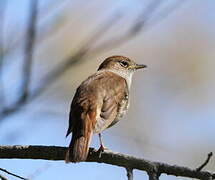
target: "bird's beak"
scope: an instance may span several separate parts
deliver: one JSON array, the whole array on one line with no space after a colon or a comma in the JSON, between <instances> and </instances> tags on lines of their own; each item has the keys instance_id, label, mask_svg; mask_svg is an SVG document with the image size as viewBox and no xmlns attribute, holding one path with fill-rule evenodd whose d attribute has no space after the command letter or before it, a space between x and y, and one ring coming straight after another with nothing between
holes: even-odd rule
<instances>
[{"instance_id":1,"label":"bird's beak","mask_svg":"<svg viewBox=\"0 0 215 180\"><path fill-rule=\"evenodd\" d=\"M146 68L148 66L141 64L136 64L135 67L136 71L138 69Z\"/></svg>"}]
</instances>

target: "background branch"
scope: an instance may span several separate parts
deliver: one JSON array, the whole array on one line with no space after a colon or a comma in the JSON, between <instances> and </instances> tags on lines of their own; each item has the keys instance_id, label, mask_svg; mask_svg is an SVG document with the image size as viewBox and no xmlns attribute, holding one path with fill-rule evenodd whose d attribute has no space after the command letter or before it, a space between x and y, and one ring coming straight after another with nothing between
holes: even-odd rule
<instances>
[{"instance_id":1,"label":"background branch","mask_svg":"<svg viewBox=\"0 0 215 180\"><path fill-rule=\"evenodd\" d=\"M77 52L73 54L68 57L54 69L47 73L41 81L39 86L35 89L29 95L30 74L31 68L33 47L35 39L36 26L37 8L37 0L31 3L32 12L30 17L31 21L29 21L29 28L27 41L26 46L26 54L25 59L26 63L24 65L23 74L23 78L22 91L23 93L17 104L15 104L9 107L4 109L1 116L0 115L0 120L2 120L7 116L17 111L31 100L35 99L39 95L43 92L58 78L71 67L86 60L86 56L97 54L117 47L121 45L130 40L138 34L140 33L143 28L155 12L162 3L164 1L159 1L154 0L150 2L146 8L140 13L132 25L127 32L117 37L111 38L98 46L93 48L91 44L96 44L105 34L108 30L116 24L122 16L121 11L117 10L115 14L107 19L103 24L99 26L98 30L81 46L80 47ZM168 12L166 12L165 17L173 11L176 7L174 8L168 9ZM166 11L165 7L163 11Z\"/></svg>"},{"instance_id":2,"label":"background branch","mask_svg":"<svg viewBox=\"0 0 215 180\"><path fill-rule=\"evenodd\" d=\"M89 52L91 43L94 42L98 41L109 29L111 27L120 19L121 15L118 11L114 15L109 18L104 24L100 25L98 26L100 26L99 30L95 31L95 33L81 46L77 52L72 55L68 57L61 63L52 70L46 74L44 78L41 81L39 86L35 89L33 91L31 94L28 94L28 98L25 98L26 95L24 94L23 93L24 100L23 98L16 104L10 107L4 109L2 115L0 116L0 120L2 120L7 116L13 113L18 111L21 107L25 105L30 101L34 99L44 91L51 84L59 77L71 67L77 63L85 60L84 58ZM26 91L30 79L26 78L25 80L24 78L23 90ZM27 71L24 71L24 74L29 73L30 73L29 69L30 70L29 64L28 66L26 66Z\"/></svg>"},{"instance_id":3,"label":"background branch","mask_svg":"<svg viewBox=\"0 0 215 180\"><path fill-rule=\"evenodd\" d=\"M29 17L27 31L25 49L24 55L23 72L23 80L21 88L21 92L22 94L18 102L18 104L22 102L22 101L26 101L27 97L28 98L30 91L29 89L30 85L31 73L33 57L33 52L35 43L36 28L38 5L38 0L33 0L35 1L30 1L30 15Z\"/></svg>"},{"instance_id":4,"label":"background branch","mask_svg":"<svg viewBox=\"0 0 215 180\"><path fill-rule=\"evenodd\" d=\"M163 173L170 175L187 177L199 179L206 179L215 178L215 173L210 172L206 171L198 171L195 169L189 169L191 168L175 165L170 165L165 163L157 162L150 161L148 160L127 155L110 151L102 153L101 159L98 156L98 152L94 148L90 148L89 156L88 157L87 162L93 162L104 163L118 166L126 168L135 169L146 171L149 175L149 177L153 180L157 178L158 180L159 175ZM65 154L67 149L66 147L52 146L0 146L0 158L3 159L32 159L55 160L64 160Z\"/></svg>"},{"instance_id":5,"label":"background branch","mask_svg":"<svg viewBox=\"0 0 215 180\"><path fill-rule=\"evenodd\" d=\"M6 180L8 179L0 174L0 179L2 180Z\"/></svg>"},{"instance_id":6,"label":"background branch","mask_svg":"<svg viewBox=\"0 0 215 180\"><path fill-rule=\"evenodd\" d=\"M4 53L4 28L5 12L7 4L7 2L5 1L1 1L0 4L0 23L1 21L0 26L0 115L2 110L3 109L5 104L3 103L5 103L4 91L3 76L2 78L3 74L3 69Z\"/></svg>"},{"instance_id":7,"label":"background branch","mask_svg":"<svg viewBox=\"0 0 215 180\"><path fill-rule=\"evenodd\" d=\"M209 162L211 158L213 155L213 154L211 151L209 154L208 152L207 160L206 158L205 162L196 169L197 171L201 171Z\"/></svg>"},{"instance_id":8,"label":"background branch","mask_svg":"<svg viewBox=\"0 0 215 180\"><path fill-rule=\"evenodd\" d=\"M147 29L146 27L151 27L167 17L169 15L175 10L181 6L185 1L180 0L175 2L162 10L163 11L158 12L157 17L153 22L150 22L150 21L156 10L160 7L163 2L162 0L159 1L153 0L137 17L134 21L134 22L127 31L127 32L123 34L113 38L111 38L103 43L97 47L94 48L91 53L101 53L106 51L120 46L127 42L138 35L140 33Z\"/></svg>"},{"instance_id":9,"label":"background branch","mask_svg":"<svg viewBox=\"0 0 215 180\"><path fill-rule=\"evenodd\" d=\"M24 180L29 180L25 178L10 172L5 169L1 168L0 167L0 171L4 172L10 175L18 178Z\"/></svg>"}]
</instances>

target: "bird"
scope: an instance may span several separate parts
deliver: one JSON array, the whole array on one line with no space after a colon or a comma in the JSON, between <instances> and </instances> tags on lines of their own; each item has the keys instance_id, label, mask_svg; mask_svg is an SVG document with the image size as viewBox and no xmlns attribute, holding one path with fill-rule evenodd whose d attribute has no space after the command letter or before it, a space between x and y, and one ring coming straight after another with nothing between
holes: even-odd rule
<instances>
[{"instance_id":1,"label":"bird","mask_svg":"<svg viewBox=\"0 0 215 180\"><path fill-rule=\"evenodd\" d=\"M111 127L117 123L125 114L129 107L129 95L132 79L132 75L136 70L145 68L148 66L141 64L137 64L132 60L124 56L116 55L107 58L101 63L96 73L93 74L83 81L77 89L72 101L70 108L69 119L69 125L66 137L72 132L72 136L65 158L66 163L72 162L74 163L86 161L89 151L89 147L93 134L98 134L99 136L100 146L99 151L102 152L106 149L102 141L101 133L106 129Z\"/></svg>"}]
</instances>

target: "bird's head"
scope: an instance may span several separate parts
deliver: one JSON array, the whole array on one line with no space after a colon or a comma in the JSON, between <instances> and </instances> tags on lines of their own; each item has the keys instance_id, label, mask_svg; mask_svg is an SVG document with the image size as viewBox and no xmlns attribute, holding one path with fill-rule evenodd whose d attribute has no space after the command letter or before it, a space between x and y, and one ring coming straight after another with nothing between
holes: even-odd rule
<instances>
[{"instance_id":1,"label":"bird's head","mask_svg":"<svg viewBox=\"0 0 215 180\"><path fill-rule=\"evenodd\" d=\"M98 70L107 70L116 71L127 74L134 74L132 73L139 69L146 68L147 66L142 64L138 64L133 61L130 59L126 57L122 56L112 56L107 58L106 58L99 67Z\"/></svg>"}]
</instances>

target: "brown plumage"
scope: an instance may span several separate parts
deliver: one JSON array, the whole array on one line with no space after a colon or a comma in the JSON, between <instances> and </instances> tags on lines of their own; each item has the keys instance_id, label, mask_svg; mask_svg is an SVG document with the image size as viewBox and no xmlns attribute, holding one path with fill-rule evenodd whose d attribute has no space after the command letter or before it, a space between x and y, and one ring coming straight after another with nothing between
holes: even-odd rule
<instances>
[{"instance_id":1,"label":"brown plumage","mask_svg":"<svg viewBox=\"0 0 215 180\"><path fill-rule=\"evenodd\" d=\"M117 73L119 71L129 71L122 66L121 61L125 61L130 65L136 65L134 62L127 58L122 56L112 56L114 57L107 58L100 66L97 72L89 77L84 81L81 84L76 91L75 95L71 104L69 119L69 126L66 137L72 132L72 139L70 143L69 148L66 155L66 162L78 162L85 161L87 158L89 147L93 133L99 133L115 124L128 108L128 100L129 88L130 86L128 81L123 74ZM129 72L132 74L134 72Z\"/></svg>"}]
</instances>

